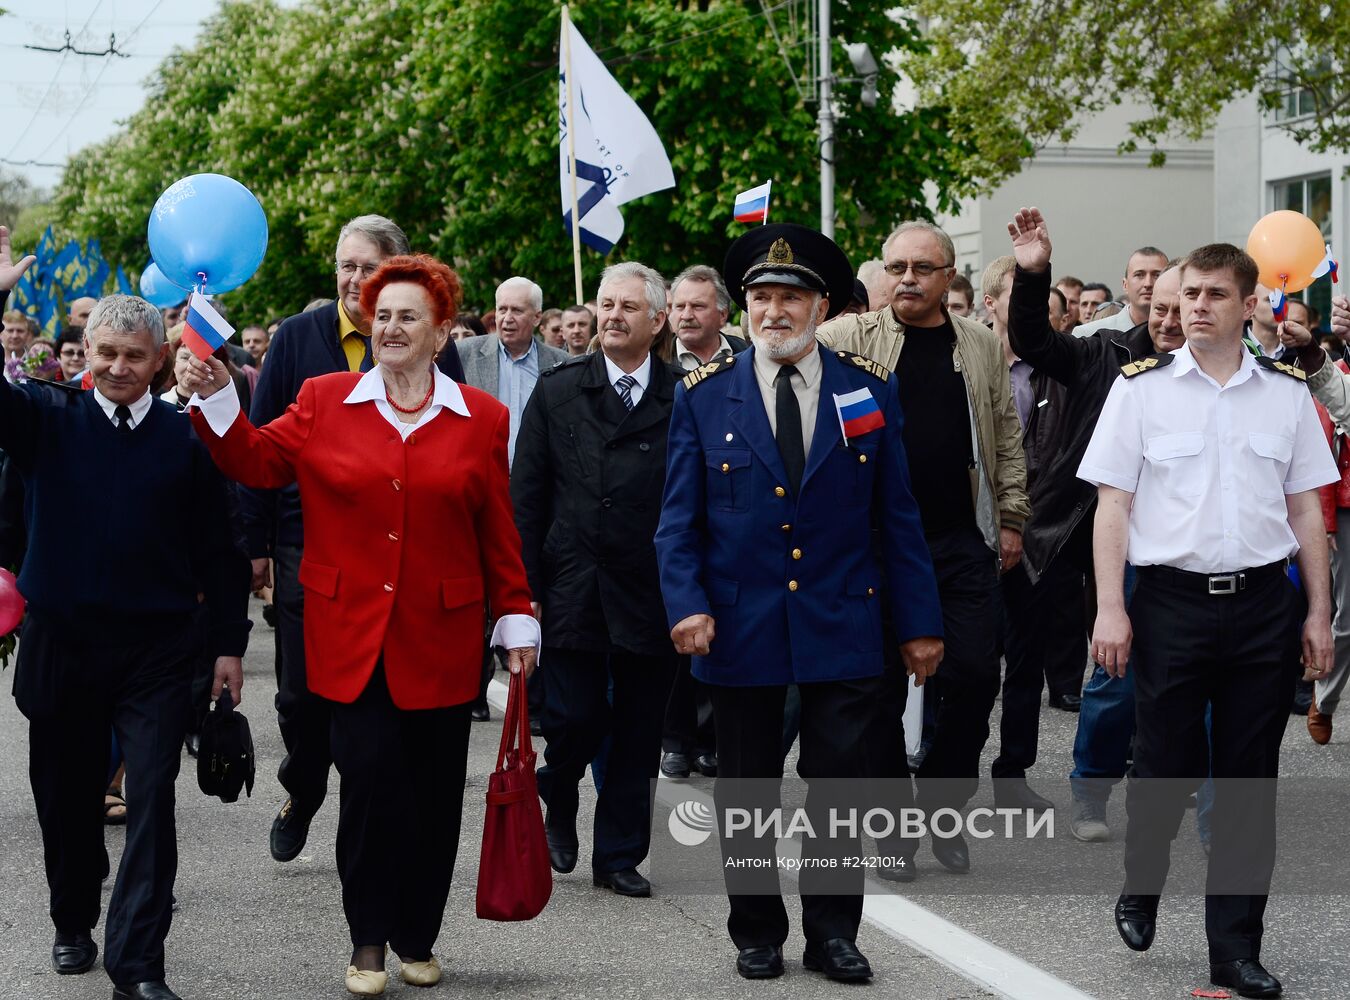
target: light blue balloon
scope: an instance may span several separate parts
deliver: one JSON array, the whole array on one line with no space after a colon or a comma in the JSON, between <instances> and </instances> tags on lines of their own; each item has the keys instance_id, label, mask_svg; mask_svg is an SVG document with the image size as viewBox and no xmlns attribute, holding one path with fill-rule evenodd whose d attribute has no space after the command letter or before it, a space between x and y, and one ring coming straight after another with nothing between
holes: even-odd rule
<instances>
[{"instance_id":1,"label":"light blue balloon","mask_svg":"<svg viewBox=\"0 0 1350 1000\"><path fill-rule=\"evenodd\" d=\"M172 184L158 199L149 217L148 236L152 257L169 280L184 287L199 287L204 273L207 294L219 294L239 287L253 275L265 257L268 240L267 217L255 196L237 180L220 174L207 173L188 176Z\"/></svg>"},{"instance_id":2,"label":"light blue balloon","mask_svg":"<svg viewBox=\"0 0 1350 1000\"><path fill-rule=\"evenodd\" d=\"M169 281L155 262L151 261L141 273L139 284L140 288L140 296L161 310L188 299L188 290L178 286Z\"/></svg>"}]
</instances>

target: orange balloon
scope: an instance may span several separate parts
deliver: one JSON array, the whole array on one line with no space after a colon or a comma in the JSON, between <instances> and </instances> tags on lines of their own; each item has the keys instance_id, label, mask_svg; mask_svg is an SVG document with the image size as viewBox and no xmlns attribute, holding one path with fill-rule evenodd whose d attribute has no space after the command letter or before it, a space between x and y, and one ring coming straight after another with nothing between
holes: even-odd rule
<instances>
[{"instance_id":1,"label":"orange balloon","mask_svg":"<svg viewBox=\"0 0 1350 1000\"><path fill-rule=\"evenodd\" d=\"M1269 213L1259 220L1251 230L1246 250L1260 268L1259 282L1272 289L1283 289L1291 293L1299 291L1314 283L1313 272L1322 262L1326 253L1324 239L1318 225L1301 213L1289 210L1280 210Z\"/></svg>"}]
</instances>

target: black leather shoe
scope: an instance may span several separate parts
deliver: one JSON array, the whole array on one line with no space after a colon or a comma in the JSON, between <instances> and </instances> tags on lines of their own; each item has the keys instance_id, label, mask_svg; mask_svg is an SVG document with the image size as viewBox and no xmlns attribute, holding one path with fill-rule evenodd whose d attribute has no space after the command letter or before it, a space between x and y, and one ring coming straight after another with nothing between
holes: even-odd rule
<instances>
[{"instance_id":1,"label":"black leather shoe","mask_svg":"<svg viewBox=\"0 0 1350 1000\"><path fill-rule=\"evenodd\" d=\"M1051 695L1049 698L1049 706L1066 712L1075 713L1079 713L1082 705L1082 699L1080 695L1074 694L1066 694L1064 695Z\"/></svg>"},{"instance_id":2,"label":"black leather shoe","mask_svg":"<svg viewBox=\"0 0 1350 1000\"><path fill-rule=\"evenodd\" d=\"M293 798L288 798L275 818L271 828L269 841L271 854L276 861L285 863L294 860L303 849L306 843L313 814L304 812L298 807Z\"/></svg>"},{"instance_id":3,"label":"black leather shoe","mask_svg":"<svg viewBox=\"0 0 1350 1000\"><path fill-rule=\"evenodd\" d=\"M132 985L116 985L113 994L113 1000L182 1000L177 994L167 987L163 980L144 982Z\"/></svg>"},{"instance_id":4,"label":"black leather shoe","mask_svg":"<svg viewBox=\"0 0 1350 1000\"><path fill-rule=\"evenodd\" d=\"M531 716L529 720L529 729L532 737L542 737L542 723L537 717Z\"/></svg>"},{"instance_id":5,"label":"black leather shoe","mask_svg":"<svg viewBox=\"0 0 1350 1000\"><path fill-rule=\"evenodd\" d=\"M1006 778L994 780L994 798L996 808L1005 808L1038 811L1054 810L1054 803L1032 790L1025 779Z\"/></svg>"},{"instance_id":6,"label":"black leather shoe","mask_svg":"<svg viewBox=\"0 0 1350 1000\"><path fill-rule=\"evenodd\" d=\"M693 763L693 767L702 775L708 777L716 777L718 773L718 760L715 753L706 753L696 757Z\"/></svg>"},{"instance_id":7,"label":"black leather shoe","mask_svg":"<svg viewBox=\"0 0 1350 1000\"><path fill-rule=\"evenodd\" d=\"M808 942L803 957L803 965L807 970L822 972L830 979L843 982L857 982L870 979L873 974L868 961L858 949L853 941L843 938L835 938L816 944Z\"/></svg>"},{"instance_id":8,"label":"black leather shoe","mask_svg":"<svg viewBox=\"0 0 1350 1000\"><path fill-rule=\"evenodd\" d=\"M201 737L199 732L190 732L185 735L184 744L184 748L190 758L196 759L199 755Z\"/></svg>"},{"instance_id":9,"label":"black leather shoe","mask_svg":"<svg viewBox=\"0 0 1350 1000\"><path fill-rule=\"evenodd\" d=\"M575 823L575 809L569 814L550 806L545 825L551 866L557 873L566 874L572 872L577 864L579 844Z\"/></svg>"},{"instance_id":10,"label":"black leather shoe","mask_svg":"<svg viewBox=\"0 0 1350 1000\"><path fill-rule=\"evenodd\" d=\"M90 933L64 934L57 932L52 950L52 967L58 975L76 975L85 973L93 967L97 959L98 949Z\"/></svg>"},{"instance_id":11,"label":"black leather shoe","mask_svg":"<svg viewBox=\"0 0 1350 1000\"><path fill-rule=\"evenodd\" d=\"M1236 990L1240 996L1248 998L1268 998L1279 997L1282 992L1282 985L1276 978L1266 971L1259 961L1252 959L1240 959L1221 963L1211 963L1211 984Z\"/></svg>"},{"instance_id":12,"label":"black leather shoe","mask_svg":"<svg viewBox=\"0 0 1350 1000\"><path fill-rule=\"evenodd\" d=\"M1130 949L1141 952L1147 950L1153 942L1156 926L1156 917L1159 897L1143 895L1127 895L1121 894L1115 908L1115 924L1122 939Z\"/></svg>"},{"instance_id":13,"label":"black leather shoe","mask_svg":"<svg viewBox=\"0 0 1350 1000\"><path fill-rule=\"evenodd\" d=\"M490 721L491 716L489 707L486 703L481 705L475 705L471 710L471 720L477 722L485 722Z\"/></svg>"},{"instance_id":14,"label":"black leather shoe","mask_svg":"<svg viewBox=\"0 0 1350 1000\"><path fill-rule=\"evenodd\" d=\"M607 873L593 873L593 884L597 887L608 888L618 895L630 897L651 897L651 883L633 868Z\"/></svg>"},{"instance_id":15,"label":"black leather shoe","mask_svg":"<svg viewBox=\"0 0 1350 1000\"><path fill-rule=\"evenodd\" d=\"M689 778L691 769L690 759L687 754L680 752L667 752L662 755L660 770L665 777L676 779Z\"/></svg>"},{"instance_id":16,"label":"black leather shoe","mask_svg":"<svg viewBox=\"0 0 1350 1000\"><path fill-rule=\"evenodd\" d=\"M784 970L781 946L760 946L741 949L737 957L736 968L741 977L748 979L769 979L781 976Z\"/></svg>"},{"instance_id":17,"label":"black leather shoe","mask_svg":"<svg viewBox=\"0 0 1350 1000\"><path fill-rule=\"evenodd\" d=\"M958 833L952 837L933 836L931 846L934 857L946 870L955 874L967 874L970 869L970 860L969 847L963 836Z\"/></svg>"}]
</instances>

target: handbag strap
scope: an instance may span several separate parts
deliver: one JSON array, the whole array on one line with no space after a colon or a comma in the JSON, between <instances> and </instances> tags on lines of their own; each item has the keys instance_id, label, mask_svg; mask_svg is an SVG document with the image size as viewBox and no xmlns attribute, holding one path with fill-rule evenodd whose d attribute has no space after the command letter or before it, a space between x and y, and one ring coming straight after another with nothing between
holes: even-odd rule
<instances>
[{"instance_id":1,"label":"handbag strap","mask_svg":"<svg viewBox=\"0 0 1350 1000\"><path fill-rule=\"evenodd\" d=\"M511 673L509 683L507 704L497 763L497 770L503 770L506 766L508 754L519 746L522 759L532 759L534 755L530 734L526 680L523 673Z\"/></svg>"},{"instance_id":2,"label":"handbag strap","mask_svg":"<svg viewBox=\"0 0 1350 1000\"><path fill-rule=\"evenodd\" d=\"M527 680L523 672L512 675L513 682L518 681L519 693L517 698L519 715L518 730L519 738L518 742L521 752L521 759L525 761L532 761L536 755L533 750L530 726L527 686Z\"/></svg>"}]
</instances>

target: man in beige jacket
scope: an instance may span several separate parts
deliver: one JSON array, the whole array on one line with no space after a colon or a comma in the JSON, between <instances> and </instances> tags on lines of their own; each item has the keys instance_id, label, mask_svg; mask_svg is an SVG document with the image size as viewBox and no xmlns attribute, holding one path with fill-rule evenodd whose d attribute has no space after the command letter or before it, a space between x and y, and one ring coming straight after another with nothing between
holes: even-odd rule
<instances>
[{"instance_id":1,"label":"man in beige jacket","mask_svg":"<svg viewBox=\"0 0 1350 1000\"><path fill-rule=\"evenodd\" d=\"M936 709L933 735L918 773L918 805L931 817L940 808L961 809L978 788L979 757L989 734L989 718L999 689L1000 573L1015 566L1021 555L1021 527L1030 513L1020 423L1014 407L1006 362L997 336L977 322L948 313L943 300L955 273L953 244L943 231L927 222L904 222L883 244L883 267L892 285L889 305L875 312L841 317L822 327L817 336L827 346L871 359L897 374L904 417L903 437L912 479L938 581L948 647L927 695ZM896 763L895 778L905 777L901 718L907 689L903 671L891 671L884 707L896 742L884 755ZM933 855L947 870L964 874L970 866L968 846L959 832L950 837L933 836ZM882 853L902 855L908 863L881 869L908 881L913 875L914 841L896 840L882 846Z\"/></svg>"}]
</instances>

